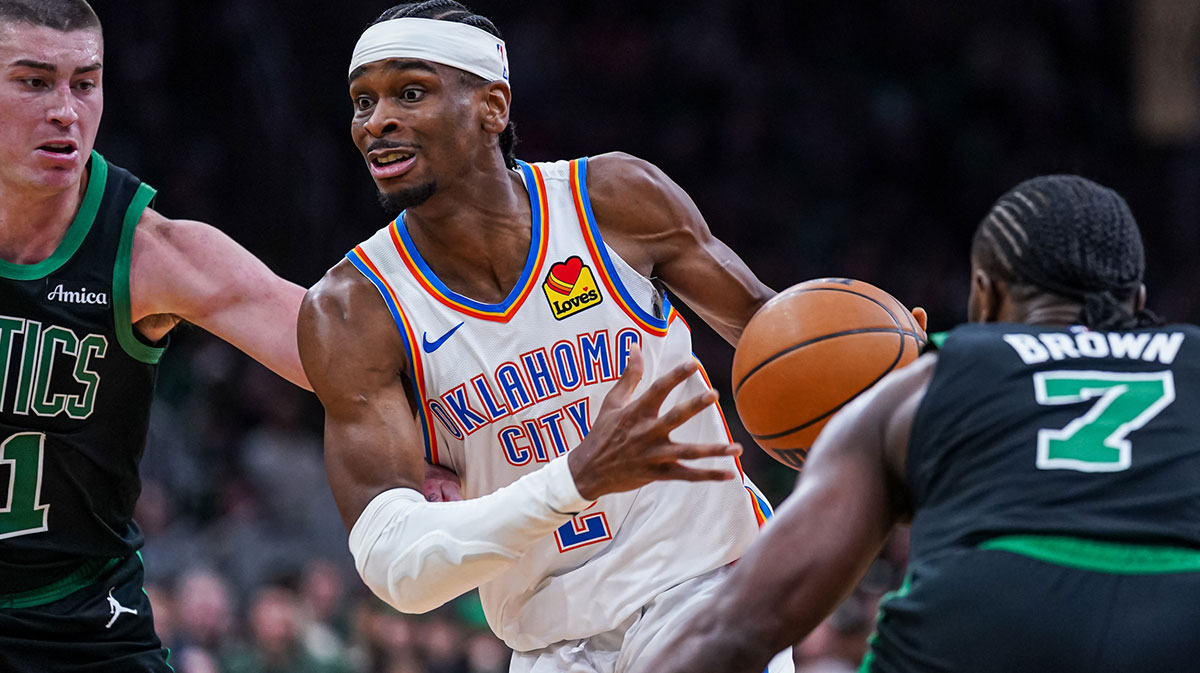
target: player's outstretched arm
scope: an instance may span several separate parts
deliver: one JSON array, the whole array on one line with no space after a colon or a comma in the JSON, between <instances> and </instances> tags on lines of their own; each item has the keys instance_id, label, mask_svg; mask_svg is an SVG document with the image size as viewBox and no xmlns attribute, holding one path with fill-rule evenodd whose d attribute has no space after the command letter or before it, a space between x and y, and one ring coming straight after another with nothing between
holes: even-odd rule
<instances>
[{"instance_id":1,"label":"player's outstretched arm","mask_svg":"<svg viewBox=\"0 0 1200 673\"><path fill-rule=\"evenodd\" d=\"M716 399L710 390L660 414L662 401L679 383L695 373L695 365L682 366L649 386L643 396L633 397L642 369L640 352L632 352L626 371L605 400L588 436L573 452L493 493L461 502L427 502L420 492L425 473L423 441L405 390L406 355L399 333L374 287L345 261L329 272L306 296L300 312L299 347L306 372L326 410L325 445L326 467L331 489L350 534L350 548L363 581L382 599L404 612L424 612L490 580L514 564L524 552L604 494L629 489L660 479L730 479L735 475L723 470L698 470L678 464L683 459L739 453L737 445L691 445L671 442L667 434Z\"/></svg>"},{"instance_id":2,"label":"player's outstretched arm","mask_svg":"<svg viewBox=\"0 0 1200 673\"><path fill-rule=\"evenodd\" d=\"M698 609L694 618L677 632L655 660L638 663L633 673L761 673L775 653L801 640L849 593L878 553L894 523L907 513L907 502L900 476L913 416L932 372L933 357L927 357L897 372L839 412L819 436L794 493L782 505L712 601Z\"/></svg>"},{"instance_id":3,"label":"player's outstretched arm","mask_svg":"<svg viewBox=\"0 0 1200 673\"><path fill-rule=\"evenodd\" d=\"M612 153L594 157L588 163L587 186L594 213L607 243L643 275L661 280L690 307L731 344L736 344L743 328L758 308L776 293L761 282L732 250L712 234L702 215L686 192L654 165L623 153Z\"/></svg>"},{"instance_id":4,"label":"player's outstretched arm","mask_svg":"<svg viewBox=\"0 0 1200 673\"><path fill-rule=\"evenodd\" d=\"M303 373L296 346L297 315L305 289L274 274L264 263L219 230L202 222L168 219L147 208L134 234L130 278L131 319L152 340L161 339L180 318L197 325L230 343L278 374L299 386L311 389Z\"/></svg>"}]
</instances>

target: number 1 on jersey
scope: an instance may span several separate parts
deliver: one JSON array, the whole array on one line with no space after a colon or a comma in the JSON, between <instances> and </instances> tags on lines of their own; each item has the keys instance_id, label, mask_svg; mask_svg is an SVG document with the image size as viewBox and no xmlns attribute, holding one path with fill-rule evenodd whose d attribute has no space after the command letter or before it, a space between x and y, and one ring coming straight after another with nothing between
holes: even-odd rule
<instances>
[{"instance_id":1,"label":"number 1 on jersey","mask_svg":"<svg viewBox=\"0 0 1200 673\"><path fill-rule=\"evenodd\" d=\"M7 496L0 511L0 539L46 531L49 504L40 503L45 434L35 432L25 432L12 435L0 444L0 465L7 466L9 474Z\"/></svg>"},{"instance_id":2,"label":"number 1 on jersey","mask_svg":"<svg viewBox=\"0 0 1200 673\"><path fill-rule=\"evenodd\" d=\"M1063 429L1041 429L1038 433L1037 468L1042 469L1069 469L1087 472L1113 472L1128 469L1131 462L1132 444L1127 438L1129 433L1142 427L1175 400L1173 372L1133 373L1064 370L1035 373L1034 378L1036 401L1043 405L1065 405L1096 399L1095 403L1085 414L1074 419Z\"/></svg>"}]
</instances>

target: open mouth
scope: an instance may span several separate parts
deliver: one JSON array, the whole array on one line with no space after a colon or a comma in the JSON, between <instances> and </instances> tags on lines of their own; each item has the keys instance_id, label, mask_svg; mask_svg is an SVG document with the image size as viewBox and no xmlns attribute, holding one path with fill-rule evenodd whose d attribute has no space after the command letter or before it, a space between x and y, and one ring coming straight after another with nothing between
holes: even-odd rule
<instances>
[{"instance_id":1,"label":"open mouth","mask_svg":"<svg viewBox=\"0 0 1200 673\"><path fill-rule=\"evenodd\" d=\"M379 166L385 166L410 159L414 156L413 153L397 150L384 153L374 158L372 162Z\"/></svg>"},{"instance_id":2,"label":"open mouth","mask_svg":"<svg viewBox=\"0 0 1200 673\"><path fill-rule=\"evenodd\" d=\"M70 142L57 142L53 143L48 143L38 147L39 150L54 154L68 155L73 153L77 150L75 144Z\"/></svg>"},{"instance_id":3,"label":"open mouth","mask_svg":"<svg viewBox=\"0 0 1200 673\"><path fill-rule=\"evenodd\" d=\"M398 177L406 173L415 162L415 151L397 148L378 151L371 156L369 164L370 171L375 179L388 179Z\"/></svg>"}]
</instances>

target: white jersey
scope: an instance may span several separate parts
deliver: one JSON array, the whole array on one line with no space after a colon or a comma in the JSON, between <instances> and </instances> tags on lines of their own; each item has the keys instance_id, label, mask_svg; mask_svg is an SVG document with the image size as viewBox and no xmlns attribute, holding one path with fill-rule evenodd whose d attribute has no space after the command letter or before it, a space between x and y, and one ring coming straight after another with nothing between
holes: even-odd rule
<instances>
[{"instance_id":1,"label":"white jersey","mask_svg":"<svg viewBox=\"0 0 1200 673\"><path fill-rule=\"evenodd\" d=\"M427 460L458 472L465 498L482 496L509 484L576 446L587 433L607 393L625 367L632 344L641 345L646 368L636 395L670 369L693 358L689 328L660 291L604 244L590 207L586 186L587 159L520 166L533 207L531 243L524 271L504 302L486 305L447 289L421 257L400 217L348 254L349 260L377 286L406 341L418 419L424 430ZM525 553L513 567L479 589L484 610L493 631L515 650L524 651L610 631L665 589L737 559L753 540L767 504L747 480L714 483L658 482L630 492L607 495ZM731 441L720 410L714 404L673 432L674 441L714 443ZM663 410L709 387L700 371L669 396ZM711 458L696 463L741 471L734 458Z\"/></svg>"}]
</instances>

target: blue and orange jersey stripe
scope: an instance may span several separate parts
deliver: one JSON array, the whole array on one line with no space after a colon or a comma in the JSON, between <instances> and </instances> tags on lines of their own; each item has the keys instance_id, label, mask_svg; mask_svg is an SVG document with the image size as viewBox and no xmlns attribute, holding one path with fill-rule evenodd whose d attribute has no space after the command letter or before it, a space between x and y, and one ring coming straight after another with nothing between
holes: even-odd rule
<instances>
[{"instance_id":1,"label":"blue and orange jersey stripe","mask_svg":"<svg viewBox=\"0 0 1200 673\"><path fill-rule=\"evenodd\" d=\"M346 255L348 260L369 280L377 287L404 339L404 343L410 366L411 377L416 387L415 393L419 407L416 414L421 422L425 443L426 460L433 464L439 464L437 440L433 428L433 419L426 402L425 380L420 352L414 331L401 306L396 293L364 251L361 246L357 246Z\"/></svg>"},{"instance_id":2,"label":"blue and orange jersey stripe","mask_svg":"<svg viewBox=\"0 0 1200 673\"><path fill-rule=\"evenodd\" d=\"M751 506L758 524L760 528L772 514L771 506L761 494L746 481L746 477L739 458L735 458L735 463L740 477L746 490L750 497ZM719 403L715 405L723 426L727 441L732 443L733 439L721 405ZM705 369L701 363L699 371L706 385L712 390L713 387Z\"/></svg>"},{"instance_id":3,"label":"blue and orange jersey stripe","mask_svg":"<svg viewBox=\"0 0 1200 673\"><path fill-rule=\"evenodd\" d=\"M772 515L772 510L768 502L754 489L747 485L745 487L751 498L752 507L759 527L763 526Z\"/></svg>"},{"instance_id":4,"label":"blue and orange jersey stripe","mask_svg":"<svg viewBox=\"0 0 1200 673\"><path fill-rule=\"evenodd\" d=\"M389 232L397 252L415 279L431 296L449 308L475 318L496 322L508 322L538 283L545 261L549 238L549 224L548 203L543 175L538 167L519 162L531 200L532 220L530 249L521 275L505 300L497 304L487 304L470 299L451 290L440 280L420 255L404 222L403 214L389 225Z\"/></svg>"},{"instance_id":5,"label":"blue and orange jersey stripe","mask_svg":"<svg viewBox=\"0 0 1200 673\"><path fill-rule=\"evenodd\" d=\"M666 335L669 324L680 314L674 310L665 294L662 310L663 318L651 315L638 306L620 280L607 248L604 243L592 210L586 184L587 158L570 162L570 184L576 212L589 250L593 259L597 264L602 281L609 293L629 317L644 331L652 335L661 337Z\"/></svg>"}]
</instances>

